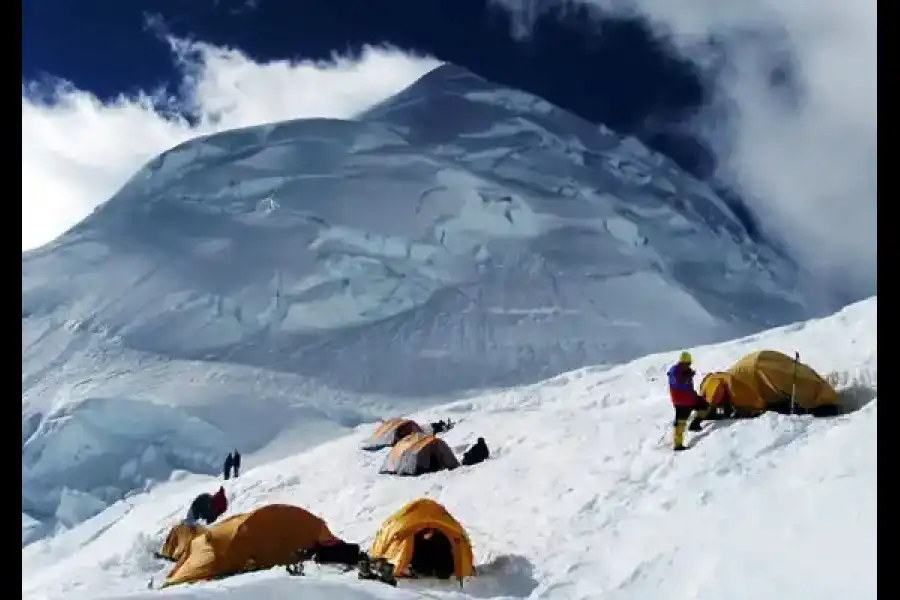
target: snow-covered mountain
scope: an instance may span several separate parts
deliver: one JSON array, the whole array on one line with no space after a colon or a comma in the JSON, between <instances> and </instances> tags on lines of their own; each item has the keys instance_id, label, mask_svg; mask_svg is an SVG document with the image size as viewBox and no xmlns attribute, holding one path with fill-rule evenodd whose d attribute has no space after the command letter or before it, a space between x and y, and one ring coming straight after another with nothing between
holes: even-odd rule
<instances>
[{"instance_id":1,"label":"snow-covered mountain","mask_svg":"<svg viewBox=\"0 0 900 600\"><path fill-rule=\"evenodd\" d=\"M692 449L676 455L670 449L671 408L664 395L664 375L674 353L654 355L611 368L588 367L537 383L411 413L420 423L451 416L459 425L442 436L457 449L484 435L493 454L483 464L409 479L376 474L387 450L372 454L358 448L375 426L368 424L316 448L279 461L249 462L240 478L225 483L232 501L229 515L278 501L303 506L323 517L339 537L368 546L384 519L410 500L427 495L444 505L468 529L479 573L461 589L453 582L403 581L396 589L309 566L306 577L289 577L282 568L158 592L144 590L151 576L158 585L171 565L151 557L196 493L215 489L220 481L203 475L185 476L131 497L70 530L23 548L22 597L31 600L151 600L161 596L186 600L330 599L335 600L491 599L590 600L682 600L875 600L877 596L877 298L871 298L821 320L788 326L731 342L691 349L697 365L702 371L722 369L746 354L764 348L801 353L802 359L836 384L844 403L860 410L834 419L768 414L753 420L715 422L689 440Z\"/></svg>"},{"instance_id":2,"label":"snow-covered mountain","mask_svg":"<svg viewBox=\"0 0 900 600\"><path fill-rule=\"evenodd\" d=\"M73 525L128 492L168 477L174 469L212 473L230 447L276 455L308 446L366 421L484 388L524 384L587 365L616 362L659 351L725 339L821 314L832 308L788 257L749 233L746 225L712 189L638 143L597 127L527 94L499 87L455 67L443 66L353 121L308 119L237 130L190 141L155 158L94 214L51 244L23 255L23 541L58 523Z\"/></svg>"}]
</instances>

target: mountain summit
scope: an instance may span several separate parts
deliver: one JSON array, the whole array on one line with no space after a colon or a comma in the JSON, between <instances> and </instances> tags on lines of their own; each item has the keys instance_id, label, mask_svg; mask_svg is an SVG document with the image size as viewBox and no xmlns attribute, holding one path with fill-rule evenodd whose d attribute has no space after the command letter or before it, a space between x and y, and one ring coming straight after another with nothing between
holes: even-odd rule
<instances>
[{"instance_id":1,"label":"mountain summit","mask_svg":"<svg viewBox=\"0 0 900 600\"><path fill-rule=\"evenodd\" d=\"M477 386L511 384L591 363L628 359L657 349L700 343L807 317L809 301L793 284L797 268L770 248L755 243L730 208L710 188L636 142L590 124L531 95L498 87L449 64L432 71L404 91L352 121L306 119L227 132L187 142L153 160L104 206L56 242L23 258L24 321L88 321L129 348L177 358L235 362L306 375L340 388L407 394L444 393Z\"/></svg>"}]
</instances>

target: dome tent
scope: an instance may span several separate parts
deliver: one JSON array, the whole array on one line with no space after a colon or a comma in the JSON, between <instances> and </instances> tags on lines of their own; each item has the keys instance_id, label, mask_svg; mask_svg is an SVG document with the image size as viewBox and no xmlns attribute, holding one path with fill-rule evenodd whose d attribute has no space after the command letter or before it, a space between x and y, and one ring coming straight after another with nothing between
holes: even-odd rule
<instances>
[{"instance_id":1,"label":"dome tent","mask_svg":"<svg viewBox=\"0 0 900 600\"><path fill-rule=\"evenodd\" d=\"M829 383L810 367L780 352L769 350L764 350L747 355L739 360L726 371L709 373L701 380L700 393L711 405L719 405L727 400L735 409L738 415L751 416L767 411L787 412L790 408L792 392L795 412L811 413L823 416L840 412L837 393Z\"/></svg>"},{"instance_id":2,"label":"dome tent","mask_svg":"<svg viewBox=\"0 0 900 600\"><path fill-rule=\"evenodd\" d=\"M208 530L198 523L192 526L182 522L180 522L171 529L164 542L160 551L156 553L156 557L170 561L177 562L188 549L191 541L198 535L203 533Z\"/></svg>"},{"instance_id":3,"label":"dome tent","mask_svg":"<svg viewBox=\"0 0 900 600\"><path fill-rule=\"evenodd\" d=\"M450 573L459 580L474 575L474 557L471 542L463 526L453 518L444 506L430 499L422 498L410 502L386 519L376 534L368 555L373 559L384 558L393 565L395 578L406 576L408 568L417 563L417 545L430 535L441 535L447 542L447 556L443 558L450 563Z\"/></svg>"},{"instance_id":4,"label":"dome tent","mask_svg":"<svg viewBox=\"0 0 900 600\"><path fill-rule=\"evenodd\" d=\"M401 475L415 476L443 470L451 470L459 467L459 463L452 450L445 441L435 436L421 433L412 433L404 438L393 447L386 457L379 473Z\"/></svg>"},{"instance_id":5,"label":"dome tent","mask_svg":"<svg viewBox=\"0 0 900 600\"><path fill-rule=\"evenodd\" d=\"M206 580L294 563L297 550L313 548L317 543L328 544L339 542L338 538L332 534L323 520L301 508L288 505L272 504L241 514L235 515L213 526L192 539L187 549L169 574L163 586Z\"/></svg>"},{"instance_id":6,"label":"dome tent","mask_svg":"<svg viewBox=\"0 0 900 600\"><path fill-rule=\"evenodd\" d=\"M419 424L412 420L400 418L392 418L382 423L361 447L365 450L373 451L392 446L411 433L424 433L423 429Z\"/></svg>"}]
</instances>

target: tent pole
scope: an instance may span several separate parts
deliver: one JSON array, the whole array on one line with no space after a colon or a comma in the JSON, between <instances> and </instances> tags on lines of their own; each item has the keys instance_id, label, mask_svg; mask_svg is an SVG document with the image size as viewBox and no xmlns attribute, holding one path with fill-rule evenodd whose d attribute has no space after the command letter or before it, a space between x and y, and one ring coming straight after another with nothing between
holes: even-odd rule
<instances>
[{"instance_id":1,"label":"tent pole","mask_svg":"<svg viewBox=\"0 0 900 600\"><path fill-rule=\"evenodd\" d=\"M792 385L790 401L790 415L794 415L794 411L796 388L796 383L797 365L799 361L800 356L798 351L795 351L795 355L794 360L792 376Z\"/></svg>"}]
</instances>

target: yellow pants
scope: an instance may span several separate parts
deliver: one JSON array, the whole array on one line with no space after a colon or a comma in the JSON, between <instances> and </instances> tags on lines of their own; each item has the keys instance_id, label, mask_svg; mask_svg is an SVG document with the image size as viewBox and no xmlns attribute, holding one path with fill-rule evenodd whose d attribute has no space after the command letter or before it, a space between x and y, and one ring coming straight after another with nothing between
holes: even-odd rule
<instances>
[{"instance_id":1,"label":"yellow pants","mask_svg":"<svg viewBox=\"0 0 900 600\"><path fill-rule=\"evenodd\" d=\"M684 435L686 424L686 420L680 420L675 422L673 432L673 447L676 449L683 447Z\"/></svg>"},{"instance_id":2,"label":"yellow pants","mask_svg":"<svg viewBox=\"0 0 900 600\"><path fill-rule=\"evenodd\" d=\"M675 415L673 425L673 448L678 449L682 448L684 440L684 433L688 419L693 411L693 407L689 407L675 406Z\"/></svg>"}]
</instances>

